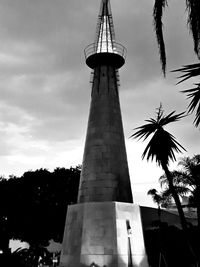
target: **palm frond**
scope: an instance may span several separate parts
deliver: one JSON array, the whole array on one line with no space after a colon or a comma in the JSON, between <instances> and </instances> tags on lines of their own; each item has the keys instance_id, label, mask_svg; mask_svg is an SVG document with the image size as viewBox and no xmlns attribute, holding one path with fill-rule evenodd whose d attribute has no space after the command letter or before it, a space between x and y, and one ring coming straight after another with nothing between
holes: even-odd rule
<instances>
[{"instance_id":1,"label":"palm frond","mask_svg":"<svg viewBox=\"0 0 200 267\"><path fill-rule=\"evenodd\" d=\"M200 123L200 83L197 83L195 88L193 88L181 91L182 92L187 94L187 98L191 100L187 108L188 109L188 113L193 112L196 108L196 111L195 118L193 122L196 128L197 127L198 127ZM185 73L177 78L181 79L177 84L181 83L186 80L197 76L200 76L200 63L195 63L197 64L192 64L183 66L183 68L177 69L172 72L177 72L179 71Z\"/></svg>"},{"instance_id":2,"label":"palm frond","mask_svg":"<svg viewBox=\"0 0 200 267\"><path fill-rule=\"evenodd\" d=\"M178 121L183 117L184 112L175 115L175 110L166 116L165 116L161 104L160 107L156 110L158 110L156 119L152 119L146 120L148 123L136 128L135 127L136 132L130 136L133 138L136 138L146 140L149 136L153 134L153 136L147 145L142 155L142 158L146 157L148 161L150 158L151 160L155 159L158 165L167 166L170 160L176 161L175 152L181 152L181 150L185 150L176 140L174 136L164 130L163 126L169 123Z\"/></svg>"},{"instance_id":3,"label":"palm frond","mask_svg":"<svg viewBox=\"0 0 200 267\"><path fill-rule=\"evenodd\" d=\"M170 189L167 187L165 190L161 191L162 198L162 202L161 207L166 208L170 206L171 206L172 202L172 195Z\"/></svg>"},{"instance_id":4,"label":"palm frond","mask_svg":"<svg viewBox=\"0 0 200 267\"><path fill-rule=\"evenodd\" d=\"M173 170L175 171L171 171L171 175L173 180L173 184L176 186L180 186L185 187L191 186L193 183L190 179L191 177L186 172L181 170L179 171ZM164 186L167 187L169 186L169 182L165 174L164 173L161 177L160 175L159 182L162 189Z\"/></svg>"},{"instance_id":5,"label":"palm frond","mask_svg":"<svg viewBox=\"0 0 200 267\"><path fill-rule=\"evenodd\" d=\"M197 156L192 157L194 158L186 157L181 158L181 159L178 164L179 166L183 167L183 168L185 172L185 173L190 174L192 173L193 168L197 166L199 163L200 162L196 162L195 157Z\"/></svg>"},{"instance_id":6,"label":"palm frond","mask_svg":"<svg viewBox=\"0 0 200 267\"><path fill-rule=\"evenodd\" d=\"M156 120L152 118L144 121L148 122L150 122L134 129L135 130L139 130L130 136L130 137L134 138L138 138L139 140L143 138L145 140L153 133L157 130L166 125L170 123L178 121L182 118L185 117L184 112L182 112L178 114L172 115L176 112L174 111L169 114L165 116L160 111L162 110L160 110L157 115L157 119Z\"/></svg>"},{"instance_id":7,"label":"palm frond","mask_svg":"<svg viewBox=\"0 0 200 267\"><path fill-rule=\"evenodd\" d=\"M179 84L186 80L200 75L200 63L196 63L194 64L184 65L183 67L172 71L173 72L181 72L184 74L180 76L179 75L178 79L182 79L176 84Z\"/></svg>"},{"instance_id":8,"label":"palm frond","mask_svg":"<svg viewBox=\"0 0 200 267\"><path fill-rule=\"evenodd\" d=\"M200 57L200 1L198 0L186 0L186 6L188 13L188 24L193 37L194 46L194 50L198 57L199 59Z\"/></svg>"},{"instance_id":9,"label":"palm frond","mask_svg":"<svg viewBox=\"0 0 200 267\"><path fill-rule=\"evenodd\" d=\"M169 188L168 186L166 189L162 191L162 194L164 198L172 198L172 194L170 189Z\"/></svg>"},{"instance_id":10,"label":"palm frond","mask_svg":"<svg viewBox=\"0 0 200 267\"><path fill-rule=\"evenodd\" d=\"M192 183L190 177L191 179L190 174L189 176L186 172L182 171L174 171L172 172L173 180L174 184L177 186L187 187L192 185Z\"/></svg>"},{"instance_id":11,"label":"palm frond","mask_svg":"<svg viewBox=\"0 0 200 267\"><path fill-rule=\"evenodd\" d=\"M148 189L147 195L152 195L150 196L157 194L159 192L154 188L149 190Z\"/></svg>"},{"instance_id":12,"label":"palm frond","mask_svg":"<svg viewBox=\"0 0 200 267\"><path fill-rule=\"evenodd\" d=\"M196 108L196 111L195 118L193 122L196 128L197 127L198 127L200 123L200 83L198 84L194 84L198 87L194 88L181 91L184 93L187 93L187 98L191 100L188 106L188 113L193 112Z\"/></svg>"},{"instance_id":13,"label":"palm frond","mask_svg":"<svg viewBox=\"0 0 200 267\"><path fill-rule=\"evenodd\" d=\"M154 189L150 189L147 193L147 195L151 195L152 198L154 202L158 204L159 205L162 201L163 199L161 194L159 194L157 190L153 188Z\"/></svg>"},{"instance_id":14,"label":"palm frond","mask_svg":"<svg viewBox=\"0 0 200 267\"><path fill-rule=\"evenodd\" d=\"M190 189L186 187L180 186L175 185L174 188L178 195L183 196L184 196L191 192L191 191ZM171 197L172 197L172 194L170 188L165 189L162 193L162 194L164 198Z\"/></svg>"},{"instance_id":15,"label":"palm frond","mask_svg":"<svg viewBox=\"0 0 200 267\"><path fill-rule=\"evenodd\" d=\"M158 129L160 130L157 130L147 145L142 155L143 160L146 155L147 160L153 160L155 159L159 166L160 165L167 165L169 164L169 160L176 161L175 152L183 152L180 150L185 150L176 140L174 136L169 133L162 128Z\"/></svg>"},{"instance_id":16,"label":"palm frond","mask_svg":"<svg viewBox=\"0 0 200 267\"><path fill-rule=\"evenodd\" d=\"M167 180L166 174L163 174L161 177L160 175L159 182L162 189L165 185L166 186L168 187L169 185L168 178Z\"/></svg>"},{"instance_id":17,"label":"palm frond","mask_svg":"<svg viewBox=\"0 0 200 267\"><path fill-rule=\"evenodd\" d=\"M177 193L181 196L184 196L192 192L191 191L189 188L180 186L175 186L175 189Z\"/></svg>"},{"instance_id":18,"label":"palm frond","mask_svg":"<svg viewBox=\"0 0 200 267\"><path fill-rule=\"evenodd\" d=\"M172 112L166 116L163 116L160 121L159 124L163 126L164 126L170 123L178 121L182 118L185 117L185 112L182 112L178 114L172 115L176 112L174 111Z\"/></svg>"},{"instance_id":19,"label":"palm frond","mask_svg":"<svg viewBox=\"0 0 200 267\"><path fill-rule=\"evenodd\" d=\"M183 157L179 163L178 165L183 167L184 172L186 177L185 182L189 184L188 185L193 187L194 188L200 186L200 155L196 155L191 158L189 157Z\"/></svg>"},{"instance_id":20,"label":"palm frond","mask_svg":"<svg viewBox=\"0 0 200 267\"><path fill-rule=\"evenodd\" d=\"M162 21L163 11L167 5L167 0L155 0L153 11L154 27L154 29L156 33L157 41L159 49L160 59L164 76L165 76L166 70L166 56L164 40L163 35L163 25Z\"/></svg>"},{"instance_id":21,"label":"palm frond","mask_svg":"<svg viewBox=\"0 0 200 267\"><path fill-rule=\"evenodd\" d=\"M134 129L135 130L139 130L137 131L129 137L134 138L138 138L139 140L143 138L144 138L144 140L148 138L151 134L155 132L157 128L157 124L153 122L154 123L145 124L141 126ZM149 121L151 120L147 120L145 121Z\"/></svg>"}]
</instances>

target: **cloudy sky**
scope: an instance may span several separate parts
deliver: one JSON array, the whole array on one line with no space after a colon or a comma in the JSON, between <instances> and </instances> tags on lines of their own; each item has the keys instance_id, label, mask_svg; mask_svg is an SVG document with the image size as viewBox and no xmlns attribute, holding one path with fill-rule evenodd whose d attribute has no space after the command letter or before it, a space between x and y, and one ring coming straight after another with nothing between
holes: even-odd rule
<instances>
[{"instance_id":1,"label":"cloudy sky","mask_svg":"<svg viewBox=\"0 0 200 267\"><path fill-rule=\"evenodd\" d=\"M90 102L90 70L85 63L83 51L86 46L94 40L97 17L101 0L0 0L0 175L7 177L11 174L20 175L26 170L41 168L46 168L51 171L56 167L69 167L81 164ZM121 106L127 147L128 160L135 203L143 205L152 205L152 200L145 194L151 187L158 187L157 180L163 172L153 163L147 163L141 160L141 154L146 144L129 138L134 128L143 124L144 120L155 116L155 109L162 103L166 113L176 110L178 112L185 110L188 103L184 95L178 91L191 87L192 81L176 87L176 75L169 71L184 65L195 62L196 58L193 53L192 40L187 31L184 1L180 0L169 1L169 6L166 10L164 18L164 30L167 50L168 66L166 80L162 76L155 36L152 24L152 14L153 0L112 0L111 3L117 41L125 45L128 51L126 64L120 71L121 86L120 91ZM199 130L194 128L191 122L195 119L191 116L167 128L188 151L184 155L192 156L199 153L198 145Z\"/></svg>"}]
</instances>

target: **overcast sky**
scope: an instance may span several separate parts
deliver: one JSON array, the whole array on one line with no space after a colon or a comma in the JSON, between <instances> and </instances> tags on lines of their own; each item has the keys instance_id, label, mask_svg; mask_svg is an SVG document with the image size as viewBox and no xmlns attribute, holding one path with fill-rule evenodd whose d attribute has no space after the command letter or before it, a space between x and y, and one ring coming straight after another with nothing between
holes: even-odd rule
<instances>
[{"instance_id":1,"label":"overcast sky","mask_svg":"<svg viewBox=\"0 0 200 267\"><path fill-rule=\"evenodd\" d=\"M83 51L86 46L94 41L97 18L99 10L100 0L0 0L0 174L6 177L11 174L18 176L31 169L46 168L51 171L57 167L74 167L82 162L90 99L90 69L86 66ZM197 61L193 53L192 40L187 30L186 23L185 2L181 0L172 0L164 15L164 30L167 52L167 76L165 80L162 75L155 35L153 31L152 16L153 0L111 0L117 42L124 44L128 50L126 63L120 71L120 78L121 82L120 95L122 114L126 141L129 166L135 203L143 205L152 205L151 197L147 196L147 191L153 187L158 187L157 181L163 171L153 163L147 163L141 160L141 154L146 144L129 138L134 128L143 124L145 119L155 116L155 110L161 102L166 113L173 111L181 112L185 110L188 103L184 95L178 91L192 87L192 81L176 86L176 74L169 72L185 64L193 63ZM187 155L192 156L199 153L199 130L194 128L192 124L194 117L191 116L167 128L188 151L181 156Z\"/></svg>"}]
</instances>

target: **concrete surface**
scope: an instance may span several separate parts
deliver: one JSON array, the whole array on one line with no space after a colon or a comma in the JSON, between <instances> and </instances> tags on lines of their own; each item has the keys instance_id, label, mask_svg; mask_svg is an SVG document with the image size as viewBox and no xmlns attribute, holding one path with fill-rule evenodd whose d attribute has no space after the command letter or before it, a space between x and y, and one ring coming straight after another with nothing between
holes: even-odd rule
<instances>
[{"instance_id":1,"label":"concrete surface","mask_svg":"<svg viewBox=\"0 0 200 267\"><path fill-rule=\"evenodd\" d=\"M148 266L144 243L142 224L141 222L140 207L130 203L108 202L91 202L89 203L83 203L70 206L68 210L65 229L60 265L62 267L81 267L85 266L102 267L124 267L128 266L141 267L146 267Z\"/></svg>"}]
</instances>

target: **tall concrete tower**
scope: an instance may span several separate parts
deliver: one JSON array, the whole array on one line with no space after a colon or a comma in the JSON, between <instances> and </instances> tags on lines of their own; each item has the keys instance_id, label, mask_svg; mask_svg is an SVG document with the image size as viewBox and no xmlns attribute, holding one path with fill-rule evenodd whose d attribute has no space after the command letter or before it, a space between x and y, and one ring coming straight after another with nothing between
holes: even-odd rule
<instances>
[{"instance_id":1,"label":"tall concrete tower","mask_svg":"<svg viewBox=\"0 0 200 267\"><path fill-rule=\"evenodd\" d=\"M118 70L125 62L126 49L122 45L115 42L115 38L114 29L110 5L110 1L101 1L100 11L98 19L95 43L88 45L85 50L86 62L89 67L93 70L93 76L90 111L84 155L82 169L78 201L80 202L103 201L108 201L133 202L130 182L124 138L118 91L119 77Z\"/></svg>"},{"instance_id":2,"label":"tall concrete tower","mask_svg":"<svg viewBox=\"0 0 200 267\"><path fill-rule=\"evenodd\" d=\"M97 26L95 42L87 46L85 50L86 63L92 70L92 87L90 111L87 131L78 198L78 204L70 206L68 209L61 256L60 266L67 267L82 267L86 266L101 267L123 267L127 266L144 267L148 266L145 250L140 211L140 207L133 204L132 194L129 175L125 145L118 91L119 78L118 69L124 65L125 61L126 50L122 45L115 42L115 36L111 9L109 0L101 0L100 9Z\"/></svg>"}]
</instances>

